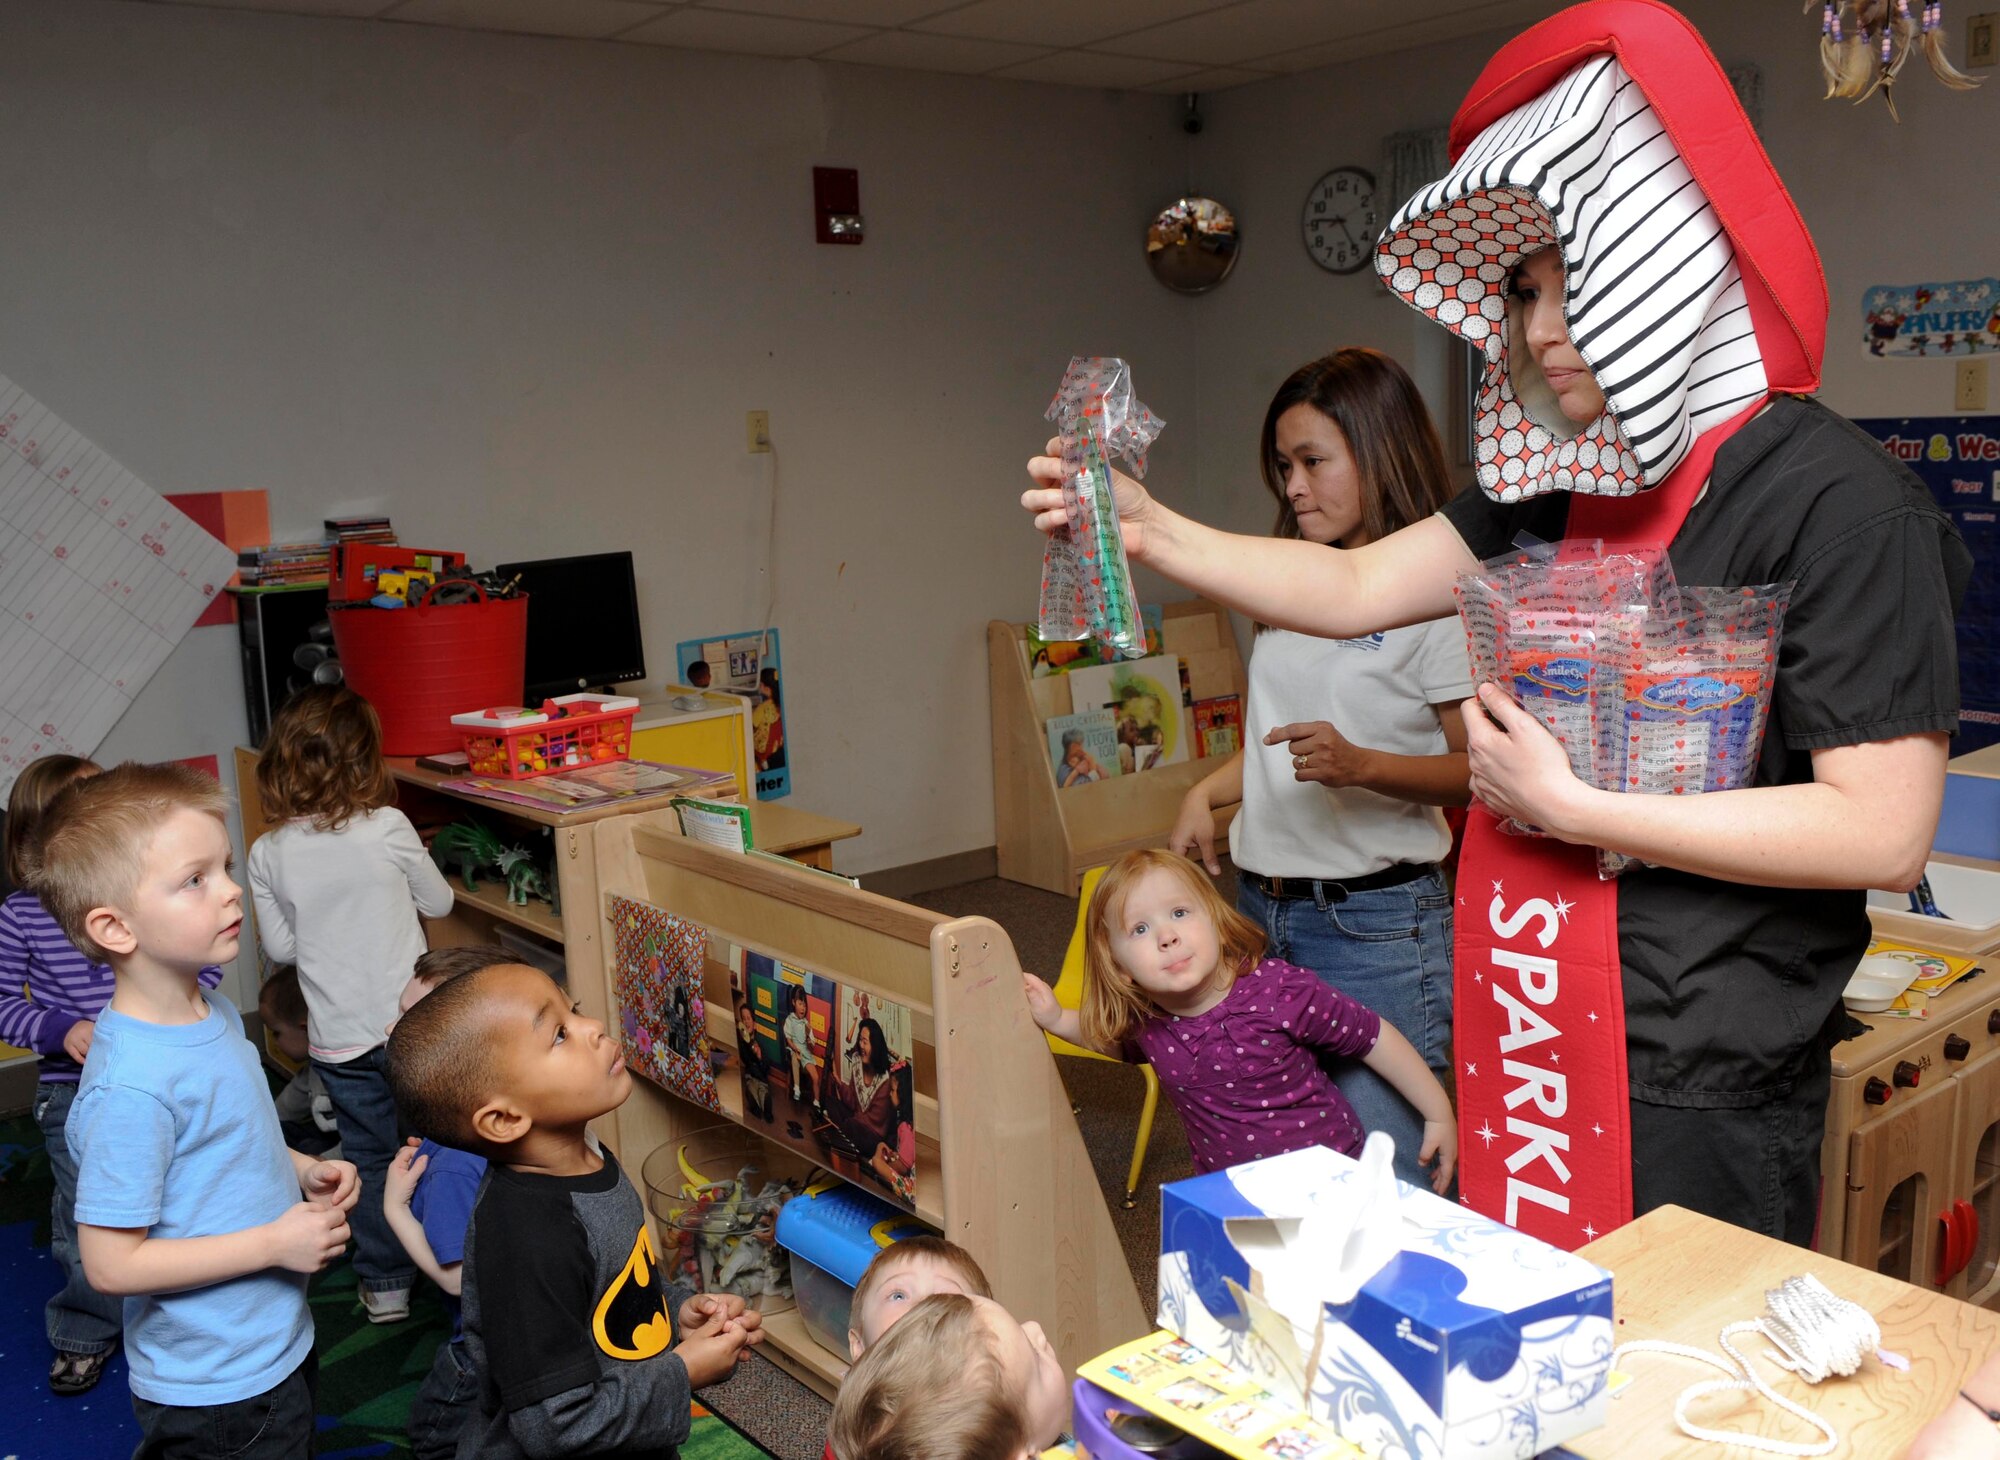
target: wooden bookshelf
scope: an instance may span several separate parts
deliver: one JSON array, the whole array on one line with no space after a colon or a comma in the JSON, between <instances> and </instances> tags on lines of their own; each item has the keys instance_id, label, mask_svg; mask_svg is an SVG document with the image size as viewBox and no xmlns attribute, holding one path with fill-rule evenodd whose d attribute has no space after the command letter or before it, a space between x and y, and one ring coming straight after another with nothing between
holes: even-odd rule
<instances>
[{"instance_id":1,"label":"wooden bookshelf","mask_svg":"<svg viewBox=\"0 0 2000 1460\"><path fill-rule=\"evenodd\" d=\"M1137 848L1164 846L1187 790L1219 765L1214 759L1199 759L1059 790L1056 785L1044 726L1049 718L1073 712L1068 675L1031 676L1026 643L1028 626L996 620L988 625L990 701L994 766L994 812L999 876L1074 897L1083 871ZM1224 608L1199 598L1164 606L1161 652L1181 657L1188 669L1190 694L1197 700L1234 693L1247 703L1247 676ZM1238 808L1234 804L1217 810L1217 837L1223 837Z\"/></svg>"},{"instance_id":2,"label":"wooden bookshelf","mask_svg":"<svg viewBox=\"0 0 2000 1460\"><path fill-rule=\"evenodd\" d=\"M609 897L638 898L701 924L722 941L776 957L910 1009L918 1138L917 1215L974 1254L1010 1311L1040 1321L1067 1368L1147 1329L1146 1316L1047 1042L1028 1014L1016 954L1004 930L987 918L949 919L806 870L713 849L680 836L671 816L655 812L606 820L593 827L594 945L606 953L588 968L571 963L572 988L591 1017L619 1020L610 962ZM621 1109L597 1123L599 1133L634 1173L654 1149L724 1119L743 1125L739 1080L729 1068L717 1080L723 1115L702 1109L641 1077ZM804 1382L830 1396L847 1366L812 1340L798 1316L776 1309L766 1317L767 1353ZM711 1038L725 1049L734 1045L727 967L711 959L703 993ZM804 1160L792 1146L777 1144L771 1150ZM581 901L569 920L584 918Z\"/></svg>"}]
</instances>

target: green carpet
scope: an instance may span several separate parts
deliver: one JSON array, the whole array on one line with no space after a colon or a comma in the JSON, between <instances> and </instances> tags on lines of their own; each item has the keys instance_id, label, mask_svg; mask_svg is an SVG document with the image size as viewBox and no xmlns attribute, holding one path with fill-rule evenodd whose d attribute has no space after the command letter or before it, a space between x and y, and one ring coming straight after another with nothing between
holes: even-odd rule
<instances>
[{"instance_id":1,"label":"green carpet","mask_svg":"<svg viewBox=\"0 0 2000 1460\"><path fill-rule=\"evenodd\" d=\"M48 1420L43 1434L77 1442L87 1429L92 1437L67 1453L128 1454L139 1436L130 1412L122 1355L96 1391L77 1399L55 1399L43 1383L42 1306L58 1285L57 1268L48 1251L50 1198L54 1189L38 1126L24 1116L0 1120L0 1273L5 1275L4 1316L0 1316L0 1349L8 1360L0 1390L0 1410L25 1421ZM345 1260L313 1279L309 1290L320 1366L318 1456L323 1460L407 1454L405 1435L410 1404L450 1326L437 1290L420 1282L407 1322L370 1325L360 1305L352 1265ZM691 1438L679 1451L686 1460L771 1460L767 1452L697 1403ZM62 1450L23 1445L17 1452L25 1459ZM14 1452L11 1438L0 1452Z\"/></svg>"}]
</instances>

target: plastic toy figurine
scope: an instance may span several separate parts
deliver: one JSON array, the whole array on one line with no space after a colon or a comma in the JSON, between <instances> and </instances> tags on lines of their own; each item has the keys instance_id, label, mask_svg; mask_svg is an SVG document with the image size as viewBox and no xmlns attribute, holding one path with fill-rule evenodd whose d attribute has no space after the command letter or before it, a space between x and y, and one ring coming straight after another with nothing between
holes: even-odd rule
<instances>
[{"instance_id":1,"label":"plastic toy figurine","mask_svg":"<svg viewBox=\"0 0 2000 1460\"><path fill-rule=\"evenodd\" d=\"M433 838L429 851L442 872L450 873L455 866L467 891L478 891L477 873L484 868L505 869L502 862L503 849L497 837L489 828L475 821L461 821L444 827Z\"/></svg>"},{"instance_id":2,"label":"plastic toy figurine","mask_svg":"<svg viewBox=\"0 0 2000 1460\"><path fill-rule=\"evenodd\" d=\"M509 903L524 905L532 898L548 902L555 913L560 916L559 884L527 850L516 847L499 851L496 862L507 884Z\"/></svg>"}]
</instances>

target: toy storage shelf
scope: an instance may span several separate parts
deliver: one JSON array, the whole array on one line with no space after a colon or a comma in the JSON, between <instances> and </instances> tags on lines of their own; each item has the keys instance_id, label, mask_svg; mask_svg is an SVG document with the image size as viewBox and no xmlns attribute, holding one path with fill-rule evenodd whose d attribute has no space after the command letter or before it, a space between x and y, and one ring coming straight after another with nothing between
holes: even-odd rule
<instances>
[{"instance_id":1,"label":"toy storage shelf","mask_svg":"<svg viewBox=\"0 0 2000 1460\"><path fill-rule=\"evenodd\" d=\"M517 904L510 901L504 884L495 879L484 880L476 891L466 889L458 877L448 873L446 878L452 885L458 906L472 908L489 917L524 929L559 946L564 940L563 919L552 911L548 904L532 899L525 904Z\"/></svg>"},{"instance_id":2,"label":"toy storage shelf","mask_svg":"<svg viewBox=\"0 0 2000 1460\"><path fill-rule=\"evenodd\" d=\"M1000 926L983 918L949 919L806 870L721 851L680 836L671 813L652 812L606 820L593 827L595 889L571 909L571 923L589 920L599 957L588 969L572 961L572 988L589 1015L619 1022L610 952L609 897L638 898L702 925L717 937L902 1004L910 1010L918 1139L917 1215L972 1252L993 1282L996 1297L1019 1317L1039 1319L1067 1368L1147 1329L1146 1317L1047 1042L1028 1016L1015 949ZM623 1107L595 1125L631 1172L657 1147L717 1121L715 1115L642 1078ZM771 1357L821 1393L832 1394L847 1366L813 1342L796 1313L775 1312L765 1322ZM711 958L703 987L710 1035L724 1050L735 1048L727 966ZM726 1118L760 1133L743 1119L739 1076L727 1067L717 1079Z\"/></svg>"},{"instance_id":3,"label":"toy storage shelf","mask_svg":"<svg viewBox=\"0 0 2000 1460\"><path fill-rule=\"evenodd\" d=\"M998 870L1000 876L1067 896L1076 896L1082 872L1133 849L1164 846L1187 790L1217 768L1220 760L1200 759L1060 790L1056 785L1044 727L1049 718L1073 712L1068 675L1032 676L1026 643L1028 625L995 620L988 624L990 703L994 769L994 813ZM1234 693L1247 703L1247 677L1225 610L1209 600L1195 599L1164 605L1161 652L1179 656L1187 665L1191 696L1197 700ZM1216 811L1217 838L1223 838L1237 808L1232 804Z\"/></svg>"}]
</instances>

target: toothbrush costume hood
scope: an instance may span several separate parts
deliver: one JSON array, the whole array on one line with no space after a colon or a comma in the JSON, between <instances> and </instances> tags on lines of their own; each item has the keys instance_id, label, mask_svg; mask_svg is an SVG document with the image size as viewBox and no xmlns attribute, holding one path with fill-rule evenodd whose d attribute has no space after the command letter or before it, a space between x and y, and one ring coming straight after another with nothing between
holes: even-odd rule
<instances>
[{"instance_id":1,"label":"toothbrush costume hood","mask_svg":"<svg viewBox=\"0 0 2000 1460\"><path fill-rule=\"evenodd\" d=\"M1486 361L1476 406L1479 485L1495 500L1514 501L1551 491L1622 497L1660 488L1693 454L1701 436L1721 431L1706 453L1774 392L1804 394L1817 389L1829 301L1817 251L1716 59L1685 17L1649 0L1599 0L1560 13L1509 42L1485 67L1453 121L1449 173L1405 202L1378 247L1376 270L1396 294L1485 353ZM1519 305L1509 303L1511 274L1524 256L1549 246L1562 250L1570 337L1607 397L1606 412L1581 430L1565 422L1522 337Z\"/></svg>"},{"instance_id":2,"label":"toothbrush costume hood","mask_svg":"<svg viewBox=\"0 0 2000 1460\"><path fill-rule=\"evenodd\" d=\"M1817 389L1827 313L1827 291L1815 247L1714 56L1686 19L1652 0L1592 0L1539 23L1502 48L1476 80L1451 127L1450 171L1403 204L1378 245L1376 269L1390 290L1485 354L1475 411L1477 488L1509 515L1549 493L1568 538L1666 544L1676 539L1722 445L1774 399ZM1719 957L1678 950L1644 933L1676 884L1729 886L1670 872L1599 882L1592 850L1548 838L1501 837L1491 814L1475 803L1468 819L1458 882L1454 1044L1458 1079L1462 1202L1563 1248L1573 1248L1632 1219L1634 1101L1732 1113L1768 1092L1662 1089L1661 1035L1691 991L1696 1005L1671 1039L1695 1039L1708 987L1752 987ZM1591 423L1566 421L1528 346L1511 280L1522 258L1553 246L1562 252L1567 330L1607 400ZM1726 1056L1700 1055L1690 1085L1727 1084ZM1636 953L1621 947L1621 896L1642 930ZM1627 1004L1634 999L1638 1055L1628 1070ZM1667 1153L1650 1146L1638 1154L1657 1168Z\"/></svg>"}]
</instances>

